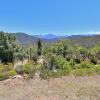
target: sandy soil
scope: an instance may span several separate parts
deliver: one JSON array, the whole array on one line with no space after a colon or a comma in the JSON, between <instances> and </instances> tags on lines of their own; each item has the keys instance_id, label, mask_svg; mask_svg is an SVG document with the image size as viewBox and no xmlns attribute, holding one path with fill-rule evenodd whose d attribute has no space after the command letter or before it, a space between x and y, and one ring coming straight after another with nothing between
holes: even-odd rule
<instances>
[{"instance_id":1,"label":"sandy soil","mask_svg":"<svg viewBox=\"0 0 100 100\"><path fill-rule=\"evenodd\" d=\"M40 78L35 78L31 80L26 80L28 81L21 79L10 79L0 82L0 100L100 100L100 76L92 76L90 77L83 77L79 78L71 77L64 77L60 78L52 79L49 81L43 80L38 79Z\"/></svg>"}]
</instances>

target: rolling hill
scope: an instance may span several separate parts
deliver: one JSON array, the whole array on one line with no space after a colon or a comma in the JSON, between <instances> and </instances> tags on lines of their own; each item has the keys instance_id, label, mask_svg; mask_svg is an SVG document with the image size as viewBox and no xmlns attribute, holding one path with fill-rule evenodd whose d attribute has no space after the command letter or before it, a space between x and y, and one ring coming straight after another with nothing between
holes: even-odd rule
<instances>
[{"instance_id":1,"label":"rolling hill","mask_svg":"<svg viewBox=\"0 0 100 100\"><path fill-rule=\"evenodd\" d=\"M88 35L84 36L86 35L78 35L64 36L58 36L51 34L46 35L42 36L43 35L37 36L39 35L32 36L25 33L23 33L19 32L21 33L16 33L16 36L18 43L26 45L28 44L32 44L36 43L37 39L39 39L39 37L42 41L47 43L48 42L55 42L61 39L70 39L71 40L73 44L78 45L86 46L87 48L97 44L98 43L100 43L100 35L92 35L86 36Z\"/></svg>"},{"instance_id":2,"label":"rolling hill","mask_svg":"<svg viewBox=\"0 0 100 100\"><path fill-rule=\"evenodd\" d=\"M29 34L19 32L19 33L14 34L16 35L17 42L20 44L24 44L27 45L28 44L32 44L36 42L38 38L34 36L28 35Z\"/></svg>"}]
</instances>

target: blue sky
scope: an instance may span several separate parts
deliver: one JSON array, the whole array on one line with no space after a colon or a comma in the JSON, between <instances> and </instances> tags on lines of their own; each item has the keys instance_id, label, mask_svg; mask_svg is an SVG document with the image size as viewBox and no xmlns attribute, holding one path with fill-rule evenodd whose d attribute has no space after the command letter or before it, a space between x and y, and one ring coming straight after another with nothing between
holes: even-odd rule
<instances>
[{"instance_id":1,"label":"blue sky","mask_svg":"<svg viewBox=\"0 0 100 100\"><path fill-rule=\"evenodd\" d=\"M10 32L26 32L26 33L34 35L35 34L56 34L60 35L77 34L100 34L100 0L0 0L0 30L2 30Z\"/></svg>"}]
</instances>

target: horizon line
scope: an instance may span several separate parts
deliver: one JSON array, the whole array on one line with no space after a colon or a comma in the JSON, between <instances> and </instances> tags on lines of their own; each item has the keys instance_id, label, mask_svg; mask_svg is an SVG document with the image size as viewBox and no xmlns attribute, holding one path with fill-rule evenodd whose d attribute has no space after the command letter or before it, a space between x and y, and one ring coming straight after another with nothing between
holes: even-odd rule
<instances>
[{"instance_id":1,"label":"horizon line","mask_svg":"<svg viewBox=\"0 0 100 100\"><path fill-rule=\"evenodd\" d=\"M7 33L25 33L25 34L31 35L31 36L36 36L36 35L39 36L40 35L40 36L44 36L44 35L56 35L56 36L87 35L88 36L88 35L100 35L100 32L99 31L88 31L88 32L69 32L68 34L67 32L64 33L64 32L62 32L62 35L61 35L61 33L58 33L58 34L56 32L50 32L50 33L49 32L46 32L45 34L44 32L42 33L42 34L41 33L37 33L37 34L35 33L34 35L33 32L24 32L23 31L21 32L19 31L19 32L4 31L4 30L0 30L4 32L7 32ZM43 33L44 33L44 34Z\"/></svg>"}]
</instances>

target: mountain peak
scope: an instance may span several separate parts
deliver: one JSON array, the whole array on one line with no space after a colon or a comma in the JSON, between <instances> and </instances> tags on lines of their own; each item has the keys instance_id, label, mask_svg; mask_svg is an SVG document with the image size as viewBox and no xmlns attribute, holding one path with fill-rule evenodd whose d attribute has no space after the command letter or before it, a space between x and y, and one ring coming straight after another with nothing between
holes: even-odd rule
<instances>
[{"instance_id":1,"label":"mountain peak","mask_svg":"<svg viewBox=\"0 0 100 100\"><path fill-rule=\"evenodd\" d=\"M52 39L57 38L59 37L53 34L48 34L43 36L43 37L47 39Z\"/></svg>"}]
</instances>

